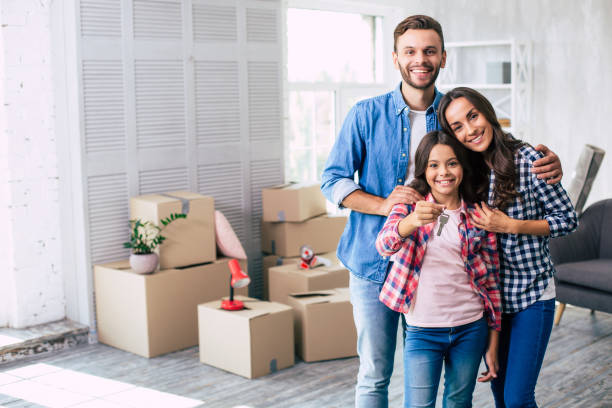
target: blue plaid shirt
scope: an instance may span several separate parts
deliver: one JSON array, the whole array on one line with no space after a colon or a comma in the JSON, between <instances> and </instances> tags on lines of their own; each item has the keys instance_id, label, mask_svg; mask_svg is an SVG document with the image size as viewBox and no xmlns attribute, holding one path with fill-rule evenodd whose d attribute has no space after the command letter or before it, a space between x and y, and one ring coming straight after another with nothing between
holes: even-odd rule
<instances>
[{"instance_id":1,"label":"blue plaid shirt","mask_svg":"<svg viewBox=\"0 0 612 408\"><path fill-rule=\"evenodd\" d=\"M549 224L550 236L540 236L524 234L498 234L498 248L500 252L500 274L502 290L502 309L504 313L513 313L521 311L539 299L555 272L549 251L549 239L567 234L575 230L578 224L576 213L565 190L560 183L550 185L536 177L531 171L533 162L544 156L528 144L518 150L515 156L515 162L518 173L518 183L517 190L520 195L506 208L505 213L512 218L522 220L538 220L545 219ZM493 189L496 178L491 170L488 202L492 206L494 198Z\"/></svg>"}]
</instances>

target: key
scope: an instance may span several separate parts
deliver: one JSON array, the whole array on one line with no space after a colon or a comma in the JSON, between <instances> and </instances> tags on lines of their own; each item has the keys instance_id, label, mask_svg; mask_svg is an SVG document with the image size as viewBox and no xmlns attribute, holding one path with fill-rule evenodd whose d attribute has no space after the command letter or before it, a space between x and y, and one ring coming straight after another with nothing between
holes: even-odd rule
<instances>
[{"instance_id":1,"label":"key","mask_svg":"<svg viewBox=\"0 0 612 408\"><path fill-rule=\"evenodd\" d=\"M437 234L437 236L440 236L443 229L445 225L448 221L449 219L449 215L444 213L440 215L438 220L439 224L439 228Z\"/></svg>"}]
</instances>

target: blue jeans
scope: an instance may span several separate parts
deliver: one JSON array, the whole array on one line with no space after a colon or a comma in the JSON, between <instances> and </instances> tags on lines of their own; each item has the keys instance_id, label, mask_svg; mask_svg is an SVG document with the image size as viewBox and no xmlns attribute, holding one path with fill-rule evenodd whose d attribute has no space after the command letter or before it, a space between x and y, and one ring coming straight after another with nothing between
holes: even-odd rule
<instances>
[{"instance_id":1,"label":"blue jeans","mask_svg":"<svg viewBox=\"0 0 612 408\"><path fill-rule=\"evenodd\" d=\"M350 273L350 294L357 334L357 350L360 361L355 400L355 406L359 408L388 408L388 388L393 369L399 318L401 314L388 308L378 299L382 284L357 277Z\"/></svg>"},{"instance_id":2,"label":"blue jeans","mask_svg":"<svg viewBox=\"0 0 612 408\"><path fill-rule=\"evenodd\" d=\"M474 322L461 326L446 328L424 328L407 325L404 347L405 408L428 407L435 407L437 393L439 385L443 363L445 368L443 407L448 408L460 408L472 407L472 398L481 359L486 350L488 342L488 326L484 317Z\"/></svg>"},{"instance_id":3,"label":"blue jeans","mask_svg":"<svg viewBox=\"0 0 612 408\"><path fill-rule=\"evenodd\" d=\"M499 348L499 366L498 377L492 381L491 386L497 408L538 408L535 399L535 388L537 380L552 329L555 304L555 299L543 301L538 301L520 312L509 314L503 314Z\"/></svg>"}]
</instances>

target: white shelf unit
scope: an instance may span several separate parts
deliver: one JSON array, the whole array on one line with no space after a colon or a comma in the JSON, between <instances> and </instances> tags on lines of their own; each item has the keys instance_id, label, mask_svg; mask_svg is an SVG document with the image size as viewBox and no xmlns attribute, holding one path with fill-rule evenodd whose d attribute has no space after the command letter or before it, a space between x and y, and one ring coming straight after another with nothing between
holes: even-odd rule
<instances>
[{"instance_id":1,"label":"white shelf unit","mask_svg":"<svg viewBox=\"0 0 612 408\"><path fill-rule=\"evenodd\" d=\"M529 121L531 109L532 87L532 63L531 44L527 42L521 42L513 40L491 41L451 42L446 44L447 56L446 68L442 69L436 85L441 92L446 92L456 87L464 86L478 90L490 100L494 107L499 119L510 119L510 126L502 128L519 139L528 140ZM487 66L488 62L510 62L511 72L510 83L487 83Z\"/></svg>"}]
</instances>

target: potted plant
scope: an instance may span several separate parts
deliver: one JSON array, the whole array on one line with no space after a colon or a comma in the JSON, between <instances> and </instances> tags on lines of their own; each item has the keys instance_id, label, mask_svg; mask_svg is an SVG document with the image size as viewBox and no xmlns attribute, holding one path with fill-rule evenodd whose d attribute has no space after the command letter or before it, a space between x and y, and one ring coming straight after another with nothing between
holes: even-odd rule
<instances>
[{"instance_id":1,"label":"potted plant","mask_svg":"<svg viewBox=\"0 0 612 408\"><path fill-rule=\"evenodd\" d=\"M162 244L166 238L161 234L162 228L149 221L143 221L139 219L130 220L131 234L130 241L123 243L123 247L131 249L129 261L131 267L134 272L142 274L152 273L157 267L159 259L157 253L154 252L157 247ZM160 220L161 224L165 227L173 221L180 218L186 218L186 214L173 213L167 218Z\"/></svg>"}]
</instances>

